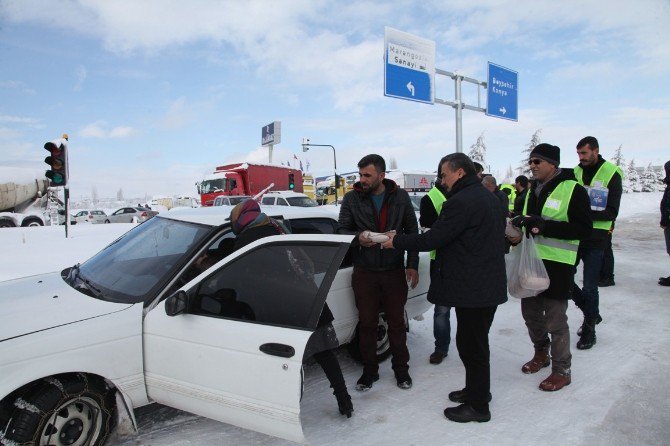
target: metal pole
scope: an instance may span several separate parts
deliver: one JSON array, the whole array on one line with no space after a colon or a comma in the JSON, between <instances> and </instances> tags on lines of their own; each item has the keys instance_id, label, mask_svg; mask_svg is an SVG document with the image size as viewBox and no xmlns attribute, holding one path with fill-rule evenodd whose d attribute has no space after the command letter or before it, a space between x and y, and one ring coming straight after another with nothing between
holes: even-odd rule
<instances>
[{"instance_id":1,"label":"metal pole","mask_svg":"<svg viewBox=\"0 0 670 446\"><path fill-rule=\"evenodd\" d=\"M330 145L330 146L333 150L334 158L334 162L335 182L335 206L337 206L338 202L338 190L340 182L339 181L337 173L336 154L334 146Z\"/></svg>"},{"instance_id":2,"label":"metal pole","mask_svg":"<svg viewBox=\"0 0 670 446\"><path fill-rule=\"evenodd\" d=\"M64 188L65 220L65 233L67 239L70 225L69 202L69 187L65 186Z\"/></svg>"},{"instance_id":3,"label":"metal pole","mask_svg":"<svg viewBox=\"0 0 670 446\"><path fill-rule=\"evenodd\" d=\"M272 164L272 158L273 146L271 143L269 146L268 144L269 150L269 164Z\"/></svg>"},{"instance_id":4,"label":"metal pole","mask_svg":"<svg viewBox=\"0 0 670 446\"><path fill-rule=\"evenodd\" d=\"M461 154L462 150L462 109L461 84L462 76L457 74L456 74L454 79L455 81L455 101L456 105L455 109L456 131L456 151Z\"/></svg>"}]
</instances>

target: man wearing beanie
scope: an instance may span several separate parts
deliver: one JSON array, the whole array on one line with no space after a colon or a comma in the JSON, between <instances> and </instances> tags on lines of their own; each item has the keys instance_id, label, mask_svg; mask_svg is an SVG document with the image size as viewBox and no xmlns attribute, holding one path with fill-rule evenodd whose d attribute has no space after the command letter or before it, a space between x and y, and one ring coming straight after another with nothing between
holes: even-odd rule
<instances>
[{"instance_id":1,"label":"man wearing beanie","mask_svg":"<svg viewBox=\"0 0 670 446\"><path fill-rule=\"evenodd\" d=\"M581 350L590 349L596 342L595 326L602 320L599 313L599 294L598 287L604 252L615 221L618 214L622 192L623 173L619 167L614 164L603 159L599 152L599 145L596 137L588 136L579 141L576 147L580 162L574 169L575 176L580 185L585 186L589 193L593 229L589 238L580 243L577 260L583 262L583 288L573 285L572 298L575 303L583 312L584 320L578 333L580 337L576 347Z\"/></svg>"},{"instance_id":2,"label":"man wearing beanie","mask_svg":"<svg viewBox=\"0 0 670 446\"><path fill-rule=\"evenodd\" d=\"M528 157L532 176L531 183L521 215L512 220L513 224L524 229L525 236L533 236L537 245L538 254L543 261L550 279L549 288L536 296L521 299L522 314L535 350L533 358L522 366L522 372L528 374L536 373L545 367L552 366L552 373L538 386L545 391L556 391L571 383L571 359L569 331L566 312L574 277L579 241L588 237L591 231L591 224L589 200L586 190L578 184L572 171L560 169L560 147L544 143L536 146ZM509 239L513 243L520 243L522 236Z\"/></svg>"}]
</instances>

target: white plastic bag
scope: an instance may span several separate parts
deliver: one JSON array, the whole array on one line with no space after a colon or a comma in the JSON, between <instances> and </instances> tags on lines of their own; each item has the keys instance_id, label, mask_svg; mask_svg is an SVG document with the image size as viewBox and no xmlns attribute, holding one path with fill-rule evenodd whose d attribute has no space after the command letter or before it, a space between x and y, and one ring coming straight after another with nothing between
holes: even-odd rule
<instances>
[{"instance_id":1,"label":"white plastic bag","mask_svg":"<svg viewBox=\"0 0 670 446\"><path fill-rule=\"evenodd\" d=\"M545 267L538 255L536 245L533 237L527 237L523 236L520 244L516 246L508 256L506 260L506 268L508 283L508 291L511 296L518 298L532 297L537 295L549 287L550 281Z\"/></svg>"}]
</instances>

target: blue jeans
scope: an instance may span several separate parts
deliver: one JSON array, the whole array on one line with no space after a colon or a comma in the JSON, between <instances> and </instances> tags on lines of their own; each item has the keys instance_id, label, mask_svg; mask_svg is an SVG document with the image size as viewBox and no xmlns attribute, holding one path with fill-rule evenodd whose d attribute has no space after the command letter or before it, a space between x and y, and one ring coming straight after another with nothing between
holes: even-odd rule
<instances>
[{"instance_id":1,"label":"blue jeans","mask_svg":"<svg viewBox=\"0 0 670 446\"><path fill-rule=\"evenodd\" d=\"M580 289L575 283L573 286L572 299L578 307L582 310L585 319L590 320L596 319L599 315L599 296L598 285L604 252L602 248L585 247L579 246L577 264L581 260L583 264L583 287Z\"/></svg>"},{"instance_id":2,"label":"blue jeans","mask_svg":"<svg viewBox=\"0 0 670 446\"><path fill-rule=\"evenodd\" d=\"M433 332L435 340L435 350L443 353L447 356L450 342L450 311L451 307L448 306L434 305L434 317L433 321L434 323Z\"/></svg>"}]
</instances>

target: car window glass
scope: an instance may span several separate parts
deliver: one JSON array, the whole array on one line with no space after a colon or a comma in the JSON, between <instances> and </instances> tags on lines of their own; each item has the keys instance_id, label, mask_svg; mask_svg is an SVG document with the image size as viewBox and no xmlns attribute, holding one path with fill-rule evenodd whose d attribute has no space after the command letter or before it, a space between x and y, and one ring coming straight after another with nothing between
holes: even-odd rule
<instances>
[{"instance_id":1,"label":"car window glass","mask_svg":"<svg viewBox=\"0 0 670 446\"><path fill-rule=\"evenodd\" d=\"M285 199L281 198L278 198L277 201L277 205L286 206L288 206L288 204Z\"/></svg>"},{"instance_id":2,"label":"car window glass","mask_svg":"<svg viewBox=\"0 0 670 446\"><path fill-rule=\"evenodd\" d=\"M274 197L264 197L262 200L262 204L270 205L274 204Z\"/></svg>"},{"instance_id":3,"label":"car window glass","mask_svg":"<svg viewBox=\"0 0 670 446\"><path fill-rule=\"evenodd\" d=\"M317 310L320 314L321 308L316 308L316 297L332 258L336 255L339 245L295 244L272 243L255 249L226 265L203 281L194 296L191 312L199 315L254 321L261 323L307 329L316 328L308 326L310 317Z\"/></svg>"}]
</instances>

